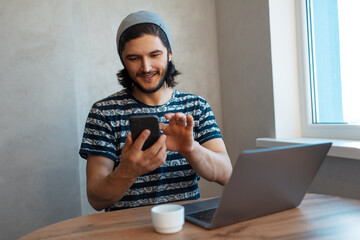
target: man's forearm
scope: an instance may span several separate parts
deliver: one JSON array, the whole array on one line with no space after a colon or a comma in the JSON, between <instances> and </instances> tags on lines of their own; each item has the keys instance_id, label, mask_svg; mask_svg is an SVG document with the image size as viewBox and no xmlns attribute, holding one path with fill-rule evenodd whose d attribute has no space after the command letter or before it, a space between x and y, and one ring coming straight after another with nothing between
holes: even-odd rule
<instances>
[{"instance_id":1,"label":"man's forearm","mask_svg":"<svg viewBox=\"0 0 360 240\"><path fill-rule=\"evenodd\" d=\"M206 147L201 146L198 142L194 141L194 147L191 153L182 153L183 155L188 161L194 170L202 177L209 181L213 181L218 183L222 185L226 185L230 177L232 172L232 168L231 163L227 154L223 152L216 152L206 148Z\"/></svg>"},{"instance_id":2,"label":"man's forearm","mask_svg":"<svg viewBox=\"0 0 360 240\"><path fill-rule=\"evenodd\" d=\"M122 179L116 179L112 174L100 179L95 179L90 182L88 182L87 187L87 192L88 200L91 205L95 210L99 211L111 206L119 201L123 197L125 193L131 186L134 182L134 180Z\"/></svg>"}]
</instances>

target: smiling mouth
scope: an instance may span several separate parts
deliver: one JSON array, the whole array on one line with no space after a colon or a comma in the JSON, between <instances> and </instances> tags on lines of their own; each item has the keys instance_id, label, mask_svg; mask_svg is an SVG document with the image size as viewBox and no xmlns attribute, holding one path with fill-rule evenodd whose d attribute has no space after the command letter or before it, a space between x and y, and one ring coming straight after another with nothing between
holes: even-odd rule
<instances>
[{"instance_id":1,"label":"smiling mouth","mask_svg":"<svg viewBox=\"0 0 360 240\"><path fill-rule=\"evenodd\" d=\"M153 78L157 73L155 72L156 73L146 74L139 74L138 76L146 80L147 78L149 80Z\"/></svg>"},{"instance_id":2,"label":"smiling mouth","mask_svg":"<svg viewBox=\"0 0 360 240\"><path fill-rule=\"evenodd\" d=\"M144 78L150 78L156 75L156 73L149 75L143 75Z\"/></svg>"}]
</instances>

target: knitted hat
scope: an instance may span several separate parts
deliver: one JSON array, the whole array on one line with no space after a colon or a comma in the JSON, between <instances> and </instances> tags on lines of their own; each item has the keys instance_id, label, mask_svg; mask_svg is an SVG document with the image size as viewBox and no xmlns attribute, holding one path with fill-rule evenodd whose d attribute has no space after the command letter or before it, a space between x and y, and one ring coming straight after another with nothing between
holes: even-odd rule
<instances>
[{"instance_id":1,"label":"knitted hat","mask_svg":"<svg viewBox=\"0 0 360 240\"><path fill-rule=\"evenodd\" d=\"M132 13L127 16L121 23L118 29L116 40L117 48L119 54L120 56L119 47L119 42L122 35L126 29L135 25L145 23L150 23L154 24L158 26L163 30L167 37L170 47L170 51L172 48L172 44L168 28L164 20L158 15L152 12L144 11L140 11L138 12Z\"/></svg>"}]
</instances>

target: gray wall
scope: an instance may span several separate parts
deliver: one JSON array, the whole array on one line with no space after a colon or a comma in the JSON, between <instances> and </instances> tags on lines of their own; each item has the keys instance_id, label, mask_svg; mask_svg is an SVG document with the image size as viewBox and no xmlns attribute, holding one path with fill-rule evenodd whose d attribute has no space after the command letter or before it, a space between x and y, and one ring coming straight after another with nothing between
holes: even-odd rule
<instances>
[{"instance_id":1,"label":"gray wall","mask_svg":"<svg viewBox=\"0 0 360 240\"><path fill-rule=\"evenodd\" d=\"M237 157L244 149L254 149L256 146L256 138L264 136L270 137L274 137L275 132L271 61L269 16L268 0L227 0L225 1L216 1L216 7L218 26L218 44L221 87L221 91L225 142L232 160L234 164Z\"/></svg>"},{"instance_id":2,"label":"gray wall","mask_svg":"<svg viewBox=\"0 0 360 240\"><path fill-rule=\"evenodd\" d=\"M349 198L360 199L360 161L358 160L341 158L333 157L327 157L321 167L308 192L339 196Z\"/></svg>"},{"instance_id":3,"label":"gray wall","mask_svg":"<svg viewBox=\"0 0 360 240\"><path fill-rule=\"evenodd\" d=\"M81 214L81 207L79 185L79 171L77 157L78 140L76 134L77 130L76 119L77 115L74 78L75 69L73 64L74 56L72 17L72 9L69 1L0 1L0 53L0 82L1 114L0 123L1 127L0 152L0 239L13 239L30 231L48 224Z\"/></svg>"}]
</instances>

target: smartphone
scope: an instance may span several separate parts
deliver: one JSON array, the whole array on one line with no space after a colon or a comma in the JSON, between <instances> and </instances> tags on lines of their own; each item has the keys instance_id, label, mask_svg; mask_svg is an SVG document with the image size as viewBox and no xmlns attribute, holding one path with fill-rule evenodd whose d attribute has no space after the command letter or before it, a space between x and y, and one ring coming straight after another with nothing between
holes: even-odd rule
<instances>
[{"instance_id":1,"label":"smartphone","mask_svg":"<svg viewBox=\"0 0 360 240\"><path fill-rule=\"evenodd\" d=\"M159 121L157 116L153 115L133 115L129 117L130 127L130 129L133 141L135 141L140 134L146 129L149 129L151 133L147 140L145 142L143 146L142 150L145 150L150 147L157 141L161 134L159 127Z\"/></svg>"}]
</instances>

